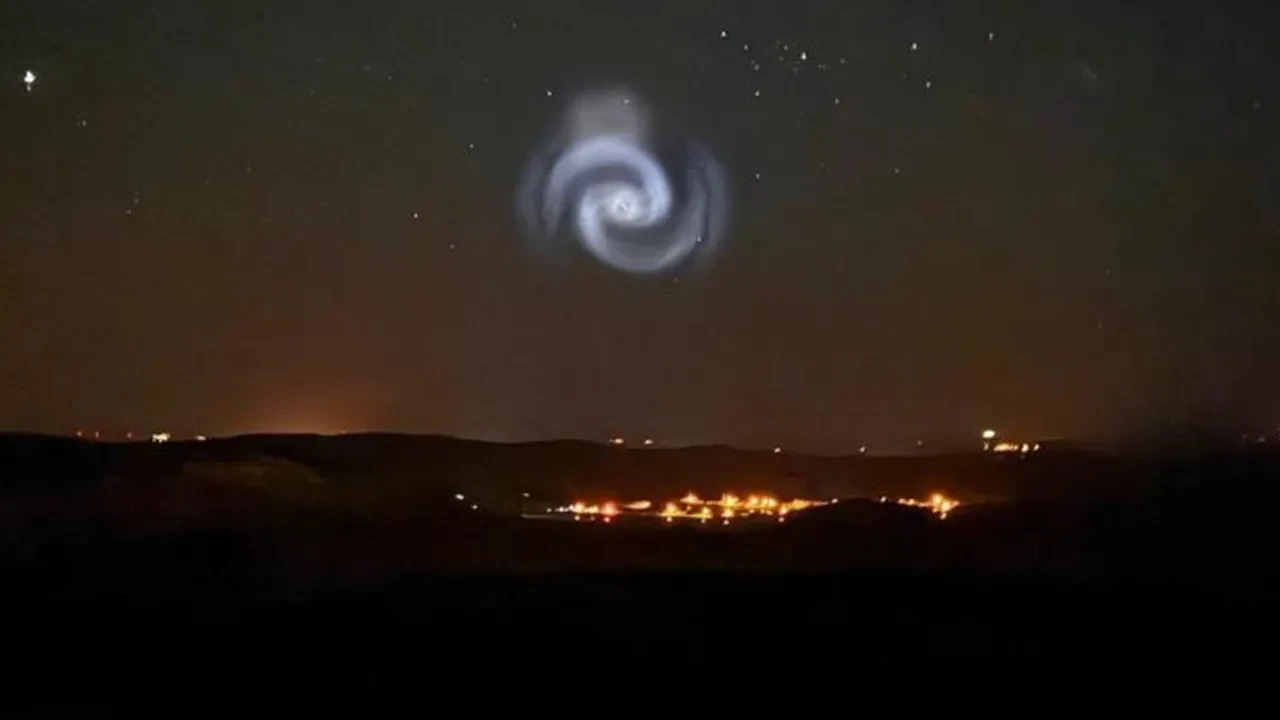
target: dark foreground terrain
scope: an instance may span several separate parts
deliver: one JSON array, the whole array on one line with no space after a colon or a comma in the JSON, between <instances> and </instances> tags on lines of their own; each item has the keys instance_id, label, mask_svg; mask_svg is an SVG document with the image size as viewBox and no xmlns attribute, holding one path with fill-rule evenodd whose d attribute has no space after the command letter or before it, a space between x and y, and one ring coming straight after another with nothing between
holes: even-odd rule
<instances>
[{"instance_id":1,"label":"dark foreground terrain","mask_svg":"<svg viewBox=\"0 0 1280 720\"><path fill-rule=\"evenodd\" d=\"M972 456L901 460L791 458L716 449L627 453L578 443L500 447L431 437L251 438L165 446L85 444L48 438L0 437L4 608L0 628L6 662L3 702L23 709L94 708L175 701L189 709L265 695L297 704L356 697L368 705L407 696L420 708L453 696L475 703L553 704L582 711L644 701L727 705L773 703L994 705L1031 715L1088 697L1113 711L1197 700L1222 713L1243 703L1264 681L1270 649L1273 504L1278 458L1257 452L1152 458L1047 455L1018 461ZM726 530L644 523L582 524L521 520L521 507L599 491L623 498L746 488L846 498L778 525ZM967 503L944 522L921 510L857 498L925 492L943 489Z\"/></svg>"}]
</instances>

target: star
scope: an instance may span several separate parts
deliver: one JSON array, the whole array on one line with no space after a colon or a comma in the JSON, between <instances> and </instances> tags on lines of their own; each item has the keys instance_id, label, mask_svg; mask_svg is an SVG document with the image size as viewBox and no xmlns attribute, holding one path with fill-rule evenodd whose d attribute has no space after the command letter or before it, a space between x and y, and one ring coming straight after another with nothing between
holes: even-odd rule
<instances>
[{"instance_id":1,"label":"star","mask_svg":"<svg viewBox=\"0 0 1280 720\"><path fill-rule=\"evenodd\" d=\"M931 89L932 84L931 80L926 80L924 85L925 85L926 90Z\"/></svg>"},{"instance_id":2,"label":"star","mask_svg":"<svg viewBox=\"0 0 1280 720\"><path fill-rule=\"evenodd\" d=\"M807 60L808 56L806 51L801 51L799 55L799 60L803 61Z\"/></svg>"},{"instance_id":3,"label":"star","mask_svg":"<svg viewBox=\"0 0 1280 720\"><path fill-rule=\"evenodd\" d=\"M720 35L719 35L721 39L724 39L728 37L728 33L727 30L721 29L720 31Z\"/></svg>"},{"instance_id":4,"label":"star","mask_svg":"<svg viewBox=\"0 0 1280 720\"><path fill-rule=\"evenodd\" d=\"M761 97L761 91L757 89L757 90L754 91L753 96L757 98Z\"/></svg>"},{"instance_id":5,"label":"star","mask_svg":"<svg viewBox=\"0 0 1280 720\"><path fill-rule=\"evenodd\" d=\"M35 83L37 82L38 78L35 72L31 70L27 70L23 77L23 81L26 92L31 92Z\"/></svg>"},{"instance_id":6,"label":"star","mask_svg":"<svg viewBox=\"0 0 1280 720\"><path fill-rule=\"evenodd\" d=\"M841 103L841 98L837 96L838 97L835 97L833 101L835 105L840 105Z\"/></svg>"},{"instance_id":7,"label":"star","mask_svg":"<svg viewBox=\"0 0 1280 720\"><path fill-rule=\"evenodd\" d=\"M995 34L992 30L991 32L988 32L987 38L989 42L993 42L995 38Z\"/></svg>"},{"instance_id":8,"label":"star","mask_svg":"<svg viewBox=\"0 0 1280 720\"><path fill-rule=\"evenodd\" d=\"M913 41L910 46L910 51L914 52L918 50L918 43Z\"/></svg>"},{"instance_id":9,"label":"star","mask_svg":"<svg viewBox=\"0 0 1280 720\"><path fill-rule=\"evenodd\" d=\"M545 92L547 98L553 97L554 93L555 92L551 89L547 89Z\"/></svg>"}]
</instances>

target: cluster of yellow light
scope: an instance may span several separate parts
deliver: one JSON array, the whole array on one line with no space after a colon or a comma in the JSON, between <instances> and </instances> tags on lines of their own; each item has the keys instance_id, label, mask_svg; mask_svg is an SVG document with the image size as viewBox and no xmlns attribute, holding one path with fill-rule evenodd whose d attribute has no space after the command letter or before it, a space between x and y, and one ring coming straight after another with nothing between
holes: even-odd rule
<instances>
[{"instance_id":1,"label":"cluster of yellow light","mask_svg":"<svg viewBox=\"0 0 1280 720\"><path fill-rule=\"evenodd\" d=\"M719 499L705 500L691 492L678 500L666 501L656 514L669 524L678 519L692 519L705 523L714 518L718 518L726 525L731 521L756 516L776 516L779 522L785 522L785 517L790 513L828 504L824 501L801 499L782 501L767 495L749 495L744 498L733 493L723 493ZM573 514L575 519L581 521L585 515L592 519L598 517L605 522L624 512L640 515L652 515L654 505L651 501L641 500L620 505L614 502L588 503L581 501L557 508L556 512Z\"/></svg>"},{"instance_id":2,"label":"cluster of yellow light","mask_svg":"<svg viewBox=\"0 0 1280 720\"><path fill-rule=\"evenodd\" d=\"M959 501L947 497L939 493L933 493L928 500L921 501L909 498L898 498L893 501L900 505L925 508L931 511L941 519L946 519L949 513L955 510L960 505ZM882 496L879 502L884 503L888 502L889 498Z\"/></svg>"},{"instance_id":3,"label":"cluster of yellow light","mask_svg":"<svg viewBox=\"0 0 1280 720\"><path fill-rule=\"evenodd\" d=\"M991 447L991 452L1002 453L1015 453L1019 452L1023 454L1039 451L1040 447L1039 443L1032 444L1026 443L1000 442Z\"/></svg>"},{"instance_id":4,"label":"cluster of yellow light","mask_svg":"<svg viewBox=\"0 0 1280 720\"><path fill-rule=\"evenodd\" d=\"M780 521L789 513L827 504L822 501L799 499L788 501L781 501L774 497L766 495L748 495L745 499L733 493L724 493L719 499L705 500L690 492L678 501L668 501L664 505L660 515L670 522L675 518L696 518L703 522L716 515L725 520L729 520L757 515L777 515ZM714 511L711 507L718 507L720 511Z\"/></svg>"},{"instance_id":5,"label":"cluster of yellow light","mask_svg":"<svg viewBox=\"0 0 1280 720\"><path fill-rule=\"evenodd\" d=\"M601 504L594 504L588 505L580 501L578 501L569 506L566 510L576 515L595 515L614 516L618 514L618 506L612 502L608 502Z\"/></svg>"}]
</instances>

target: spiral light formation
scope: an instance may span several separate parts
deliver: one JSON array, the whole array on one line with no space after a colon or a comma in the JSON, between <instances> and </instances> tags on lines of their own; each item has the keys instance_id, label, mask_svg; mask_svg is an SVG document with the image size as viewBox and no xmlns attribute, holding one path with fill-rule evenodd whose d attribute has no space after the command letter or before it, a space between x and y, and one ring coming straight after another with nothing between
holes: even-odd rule
<instances>
[{"instance_id":1,"label":"spiral light formation","mask_svg":"<svg viewBox=\"0 0 1280 720\"><path fill-rule=\"evenodd\" d=\"M698 255L709 255L723 234L727 209L725 182L719 166L707 151L687 137L660 148L650 125L648 112L631 96L617 92L584 96L573 104L560 136L528 166L520 188L521 216L531 236L544 243L555 241L564 226L570 226L580 245L601 263L613 268L634 273L655 273L672 270Z\"/></svg>"}]
</instances>

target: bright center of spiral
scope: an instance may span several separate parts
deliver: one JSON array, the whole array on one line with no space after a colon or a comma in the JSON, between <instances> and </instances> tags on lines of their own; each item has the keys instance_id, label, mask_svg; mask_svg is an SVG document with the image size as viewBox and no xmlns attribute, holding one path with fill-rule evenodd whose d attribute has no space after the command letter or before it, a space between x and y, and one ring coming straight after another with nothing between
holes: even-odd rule
<instances>
[{"instance_id":1,"label":"bright center of spiral","mask_svg":"<svg viewBox=\"0 0 1280 720\"><path fill-rule=\"evenodd\" d=\"M614 203L612 209L612 218L617 221L622 222L627 222L634 221L639 215L640 198L629 187L627 189L620 191L614 199Z\"/></svg>"}]
</instances>

